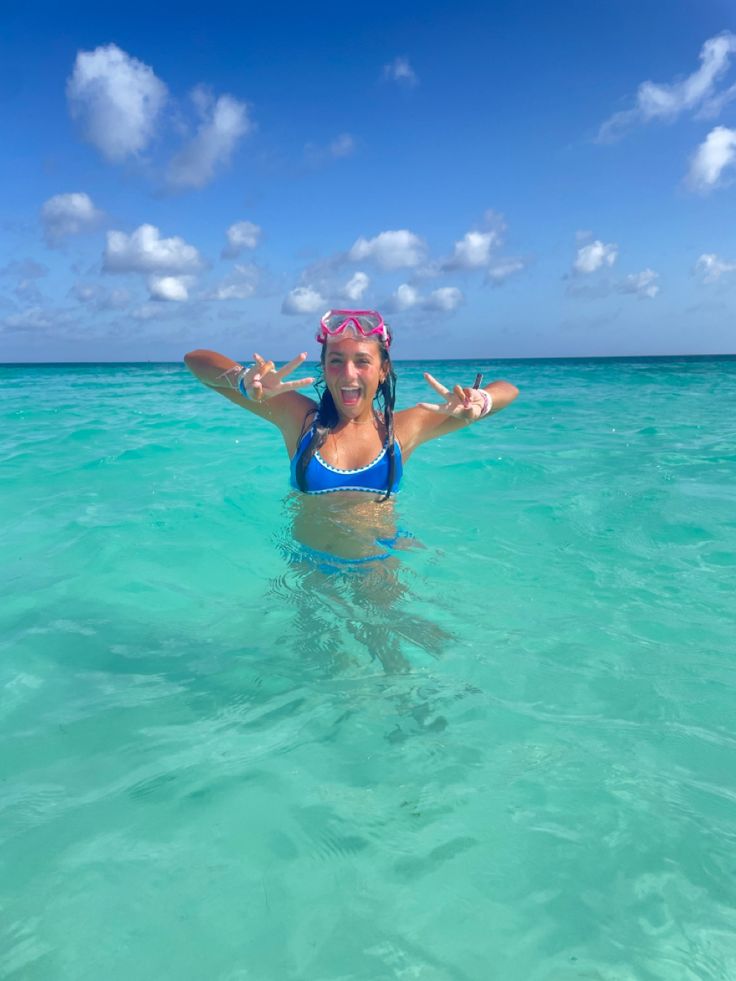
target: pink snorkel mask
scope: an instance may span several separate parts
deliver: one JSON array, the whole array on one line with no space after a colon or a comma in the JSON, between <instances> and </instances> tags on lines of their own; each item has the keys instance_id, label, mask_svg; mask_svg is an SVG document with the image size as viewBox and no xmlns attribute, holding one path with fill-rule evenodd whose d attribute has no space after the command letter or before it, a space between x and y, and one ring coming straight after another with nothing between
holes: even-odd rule
<instances>
[{"instance_id":1,"label":"pink snorkel mask","mask_svg":"<svg viewBox=\"0 0 736 981\"><path fill-rule=\"evenodd\" d=\"M388 349L391 342L391 338L380 312L365 310L330 310L325 313L320 322L320 329L315 338L322 344L340 340L346 337L353 337L358 340L362 340L372 337L380 337Z\"/></svg>"}]
</instances>

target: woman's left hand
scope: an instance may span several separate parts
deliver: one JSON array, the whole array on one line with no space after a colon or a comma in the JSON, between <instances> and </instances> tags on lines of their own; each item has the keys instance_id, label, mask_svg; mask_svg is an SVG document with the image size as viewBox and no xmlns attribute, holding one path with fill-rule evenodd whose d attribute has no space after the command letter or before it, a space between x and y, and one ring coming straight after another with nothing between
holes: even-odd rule
<instances>
[{"instance_id":1,"label":"woman's left hand","mask_svg":"<svg viewBox=\"0 0 736 981\"><path fill-rule=\"evenodd\" d=\"M492 401L490 394L484 390L456 385L451 391L443 385L430 374L425 371L424 376L429 384L445 401L441 404L419 402L418 406L432 412L439 413L469 423L476 421L491 411Z\"/></svg>"}]
</instances>

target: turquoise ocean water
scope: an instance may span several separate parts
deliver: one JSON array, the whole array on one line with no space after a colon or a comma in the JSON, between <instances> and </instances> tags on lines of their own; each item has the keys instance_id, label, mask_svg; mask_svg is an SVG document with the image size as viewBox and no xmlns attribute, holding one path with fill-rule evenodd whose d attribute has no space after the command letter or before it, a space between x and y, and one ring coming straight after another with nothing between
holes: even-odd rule
<instances>
[{"instance_id":1,"label":"turquoise ocean water","mask_svg":"<svg viewBox=\"0 0 736 981\"><path fill-rule=\"evenodd\" d=\"M736 359L433 363L430 370L443 381L472 381L476 368L519 384L522 397L501 415L420 449L409 463L394 519L410 537L381 568L327 575L294 560L287 460L277 432L204 389L179 365L4 366L0 368L1 559L0 650L0 977L12 979L330 979L692 981L736 979L736 630ZM427 398L419 363L399 364L399 404Z\"/></svg>"}]
</instances>

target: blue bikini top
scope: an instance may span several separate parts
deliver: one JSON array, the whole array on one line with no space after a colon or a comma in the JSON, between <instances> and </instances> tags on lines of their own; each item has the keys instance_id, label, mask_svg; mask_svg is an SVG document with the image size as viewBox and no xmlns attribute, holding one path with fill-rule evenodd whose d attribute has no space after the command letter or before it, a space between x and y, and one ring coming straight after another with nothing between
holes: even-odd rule
<instances>
[{"instance_id":1,"label":"blue bikini top","mask_svg":"<svg viewBox=\"0 0 736 981\"><path fill-rule=\"evenodd\" d=\"M387 449L388 444L385 443L379 455L365 467L349 470L337 468L325 462L316 451L306 468L305 478L308 494L320 494L348 490L385 494L387 488L389 473L389 459ZM314 428L310 428L301 439L291 463L291 487L299 489L296 479L296 468L299 460L312 438ZM394 441L395 468L391 493L398 491L403 471L401 451L398 441Z\"/></svg>"}]
</instances>

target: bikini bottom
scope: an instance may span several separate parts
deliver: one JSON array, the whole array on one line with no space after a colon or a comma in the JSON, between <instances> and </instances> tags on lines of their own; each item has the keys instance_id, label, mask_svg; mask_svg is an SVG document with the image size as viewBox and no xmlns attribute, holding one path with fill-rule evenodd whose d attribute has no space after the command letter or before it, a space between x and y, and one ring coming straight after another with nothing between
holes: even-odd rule
<instances>
[{"instance_id":1,"label":"bikini bottom","mask_svg":"<svg viewBox=\"0 0 736 981\"><path fill-rule=\"evenodd\" d=\"M373 555L354 558L347 558L311 548L310 546L295 542L285 555L292 564L304 564L326 575L363 572L368 570L373 564L385 561L395 556L396 545L398 541L415 538L410 532L399 530L396 534L390 537L375 539L376 544L386 550Z\"/></svg>"}]
</instances>

